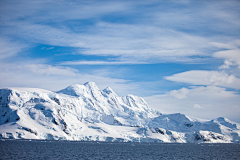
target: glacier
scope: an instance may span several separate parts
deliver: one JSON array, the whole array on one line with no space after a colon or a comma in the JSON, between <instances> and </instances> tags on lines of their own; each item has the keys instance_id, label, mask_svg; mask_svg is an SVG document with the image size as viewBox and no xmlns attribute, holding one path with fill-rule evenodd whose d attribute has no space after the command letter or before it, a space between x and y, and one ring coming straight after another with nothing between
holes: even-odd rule
<instances>
[{"instance_id":1,"label":"glacier","mask_svg":"<svg viewBox=\"0 0 240 160\"><path fill-rule=\"evenodd\" d=\"M120 97L109 87L101 91L94 82L88 82L83 85L75 84L57 92L36 88L4 88L0 89L0 138L17 139L36 139L59 140L94 141L108 141L131 142L156 142L179 143L240 143L240 124L233 122L226 118L222 117L211 120L200 120L196 118L191 118L183 114L178 113L174 114L163 114L158 111L154 110L148 106L144 99L137 96L131 95Z\"/></svg>"}]
</instances>

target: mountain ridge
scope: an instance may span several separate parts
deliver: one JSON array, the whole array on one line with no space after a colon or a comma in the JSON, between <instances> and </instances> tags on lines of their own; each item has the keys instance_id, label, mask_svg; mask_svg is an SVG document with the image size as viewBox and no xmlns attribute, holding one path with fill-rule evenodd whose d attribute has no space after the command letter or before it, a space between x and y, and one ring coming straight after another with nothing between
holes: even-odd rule
<instances>
[{"instance_id":1,"label":"mountain ridge","mask_svg":"<svg viewBox=\"0 0 240 160\"><path fill-rule=\"evenodd\" d=\"M160 142L199 143L203 142L214 143L239 143L240 137L240 124L231 121L226 118L222 117L212 120L204 122L198 120L179 113L173 114L163 114L150 108L146 102L141 97L130 95L119 97L110 87L100 90L94 82L88 82L83 85L75 84L57 92L34 88L10 88L0 89L0 138L29 139L81 140L100 141L125 141Z\"/></svg>"}]
</instances>

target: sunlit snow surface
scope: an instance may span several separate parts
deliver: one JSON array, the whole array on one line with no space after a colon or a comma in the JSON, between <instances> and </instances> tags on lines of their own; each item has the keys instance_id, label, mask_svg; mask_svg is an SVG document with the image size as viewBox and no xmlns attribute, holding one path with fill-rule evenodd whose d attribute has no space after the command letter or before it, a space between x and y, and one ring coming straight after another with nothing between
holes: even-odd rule
<instances>
[{"instance_id":1,"label":"sunlit snow surface","mask_svg":"<svg viewBox=\"0 0 240 160\"><path fill-rule=\"evenodd\" d=\"M192 142L199 143L203 142L216 143L227 143L234 142L239 143L240 137L240 124L231 121L223 117L209 121L200 121L196 119L188 117L182 114L172 114L164 115L150 108L146 102L142 98L131 95L120 97L109 87L101 91L94 82L89 82L82 85L75 84L57 92L53 92L41 89L31 88L14 88L0 89L0 138L29 139L79 140L96 141L145 142L177 142L181 143Z\"/></svg>"}]
</instances>

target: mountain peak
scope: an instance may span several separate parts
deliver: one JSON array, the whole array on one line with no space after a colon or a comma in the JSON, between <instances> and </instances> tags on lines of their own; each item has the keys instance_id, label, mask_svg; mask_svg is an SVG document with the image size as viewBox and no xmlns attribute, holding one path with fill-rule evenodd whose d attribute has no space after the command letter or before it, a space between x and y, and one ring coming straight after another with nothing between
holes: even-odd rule
<instances>
[{"instance_id":1,"label":"mountain peak","mask_svg":"<svg viewBox=\"0 0 240 160\"><path fill-rule=\"evenodd\" d=\"M112 95L117 96L117 94L109 87L108 87L104 89L103 92L109 95Z\"/></svg>"},{"instance_id":2,"label":"mountain peak","mask_svg":"<svg viewBox=\"0 0 240 160\"><path fill-rule=\"evenodd\" d=\"M188 142L195 143L226 143L234 142L239 143L240 137L239 138L240 125L225 118L220 117L211 121L201 122L194 119L193 120L183 114L160 114L149 107L143 99L139 97L131 95L118 97L112 89L108 87L101 92L94 82L88 82L83 85L75 84L68 87L56 93L38 89L19 89L16 92L8 89L0 89L0 138L32 139L81 140L124 141L132 141L159 142L174 142L184 143Z\"/></svg>"},{"instance_id":3,"label":"mountain peak","mask_svg":"<svg viewBox=\"0 0 240 160\"><path fill-rule=\"evenodd\" d=\"M85 83L84 82L84 86L92 88L98 88L95 82L90 81Z\"/></svg>"},{"instance_id":4,"label":"mountain peak","mask_svg":"<svg viewBox=\"0 0 240 160\"><path fill-rule=\"evenodd\" d=\"M73 96L77 96L79 94L76 93L77 89L78 91L81 86L78 84L73 84L75 85L71 85L66 88L61 90L55 93L60 93L69 95Z\"/></svg>"},{"instance_id":5,"label":"mountain peak","mask_svg":"<svg viewBox=\"0 0 240 160\"><path fill-rule=\"evenodd\" d=\"M115 92L109 87L108 87L103 90L103 91L109 94Z\"/></svg>"},{"instance_id":6,"label":"mountain peak","mask_svg":"<svg viewBox=\"0 0 240 160\"><path fill-rule=\"evenodd\" d=\"M219 117L215 120L220 121L225 121L228 120L224 117Z\"/></svg>"}]
</instances>

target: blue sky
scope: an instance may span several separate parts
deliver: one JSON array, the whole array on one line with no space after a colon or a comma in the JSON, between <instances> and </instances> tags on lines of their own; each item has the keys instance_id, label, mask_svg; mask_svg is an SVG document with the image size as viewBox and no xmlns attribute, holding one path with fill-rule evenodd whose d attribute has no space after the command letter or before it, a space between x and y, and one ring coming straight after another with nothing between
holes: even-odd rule
<instances>
[{"instance_id":1,"label":"blue sky","mask_svg":"<svg viewBox=\"0 0 240 160\"><path fill-rule=\"evenodd\" d=\"M165 113L174 113L178 112L205 119L211 119L221 116L240 122L240 97L239 93L240 85L240 2L236 0L203 0L199 1L191 0L173 0L123 1L87 1L61 0L57 1L49 0L42 1L34 0L1 0L0 5L0 87L34 87L57 91L75 83L82 84L88 81L95 81L101 90L109 86L120 96L131 94L143 97L151 107Z\"/></svg>"}]
</instances>

